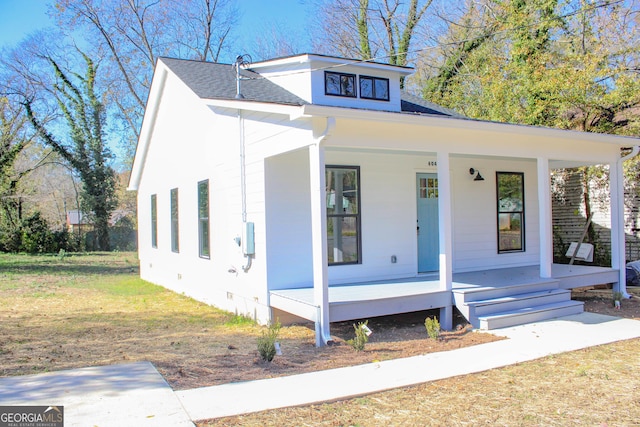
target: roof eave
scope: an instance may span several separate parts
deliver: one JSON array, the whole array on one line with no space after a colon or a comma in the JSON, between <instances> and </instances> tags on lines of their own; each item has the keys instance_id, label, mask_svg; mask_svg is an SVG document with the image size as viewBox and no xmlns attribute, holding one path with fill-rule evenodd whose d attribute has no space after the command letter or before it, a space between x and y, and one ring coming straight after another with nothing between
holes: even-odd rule
<instances>
[{"instance_id":1,"label":"roof eave","mask_svg":"<svg viewBox=\"0 0 640 427\"><path fill-rule=\"evenodd\" d=\"M384 121L402 124L430 125L440 127L518 134L537 135L544 137L551 137L576 140L583 140L601 143L606 143L624 147L640 145L640 138L633 137L550 128L535 126L486 121L459 117L413 113L366 110L314 105L308 104L301 107L299 117L314 117L314 116L358 119L372 121Z\"/></svg>"},{"instance_id":2,"label":"roof eave","mask_svg":"<svg viewBox=\"0 0 640 427\"><path fill-rule=\"evenodd\" d=\"M137 191L139 186L147 156L150 142L154 128L160 103L169 71L167 67L162 62L160 58L156 65L156 69L148 99L137 145L128 186L126 190L133 191Z\"/></svg>"}]
</instances>

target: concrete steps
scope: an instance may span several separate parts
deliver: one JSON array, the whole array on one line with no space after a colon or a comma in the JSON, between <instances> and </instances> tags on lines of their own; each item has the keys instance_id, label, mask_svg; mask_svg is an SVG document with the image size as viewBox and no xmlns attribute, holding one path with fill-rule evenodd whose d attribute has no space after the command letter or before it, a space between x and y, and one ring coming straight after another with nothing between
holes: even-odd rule
<instances>
[{"instance_id":1,"label":"concrete steps","mask_svg":"<svg viewBox=\"0 0 640 427\"><path fill-rule=\"evenodd\" d=\"M457 308L475 328L484 329L494 329L540 321L558 317L583 313L583 303L571 300L571 294L569 290L559 289L557 281L552 280L506 286L486 287L472 287L453 290L454 302Z\"/></svg>"}]
</instances>

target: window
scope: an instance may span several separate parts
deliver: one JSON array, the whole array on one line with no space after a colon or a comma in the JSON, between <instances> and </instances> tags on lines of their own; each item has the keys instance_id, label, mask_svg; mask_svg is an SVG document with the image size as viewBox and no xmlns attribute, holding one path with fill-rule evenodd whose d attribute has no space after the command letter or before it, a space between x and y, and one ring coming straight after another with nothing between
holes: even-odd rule
<instances>
[{"instance_id":1,"label":"window","mask_svg":"<svg viewBox=\"0 0 640 427\"><path fill-rule=\"evenodd\" d=\"M205 180L198 183L198 222L199 244L199 256L203 258L209 258L210 256L209 218L209 180Z\"/></svg>"},{"instance_id":2,"label":"window","mask_svg":"<svg viewBox=\"0 0 640 427\"><path fill-rule=\"evenodd\" d=\"M179 189L175 188L170 191L170 198L171 220L171 250L176 253L179 252L179 227L178 204L178 190Z\"/></svg>"},{"instance_id":3,"label":"window","mask_svg":"<svg viewBox=\"0 0 640 427\"><path fill-rule=\"evenodd\" d=\"M360 214L359 175L359 167L347 166L326 166L327 206L327 240L329 265L348 264L357 264L361 262Z\"/></svg>"},{"instance_id":4,"label":"window","mask_svg":"<svg viewBox=\"0 0 640 427\"><path fill-rule=\"evenodd\" d=\"M389 101L389 81L388 79L372 77L368 76L360 76L359 80L360 84L360 97L363 98Z\"/></svg>"},{"instance_id":5,"label":"window","mask_svg":"<svg viewBox=\"0 0 640 427\"><path fill-rule=\"evenodd\" d=\"M157 224L157 197L154 193L151 197L151 244L153 248L157 248L157 229L158 231Z\"/></svg>"},{"instance_id":6,"label":"window","mask_svg":"<svg viewBox=\"0 0 640 427\"><path fill-rule=\"evenodd\" d=\"M497 186L497 202L498 238L498 253L524 251L524 185L524 174L513 172L496 172Z\"/></svg>"},{"instance_id":7,"label":"window","mask_svg":"<svg viewBox=\"0 0 640 427\"><path fill-rule=\"evenodd\" d=\"M332 95L350 97L356 97L356 83L355 85L356 75L340 73L325 71L325 94Z\"/></svg>"}]
</instances>

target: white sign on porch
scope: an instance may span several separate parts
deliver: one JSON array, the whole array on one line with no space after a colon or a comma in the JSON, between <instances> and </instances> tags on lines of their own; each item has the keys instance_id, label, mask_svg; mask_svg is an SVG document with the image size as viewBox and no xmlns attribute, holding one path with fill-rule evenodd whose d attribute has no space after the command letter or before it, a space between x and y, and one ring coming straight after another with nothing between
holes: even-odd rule
<instances>
[{"instance_id":1,"label":"white sign on porch","mask_svg":"<svg viewBox=\"0 0 640 427\"><path fill-rule=\"evenodd\" d=\"M582 243L578 249L577 253L575 255L575 259L587 262L593 262L594 248L592 244L586 243ZM568 257L573 257L578 243L572 242L569 247L565 255Z\"/></svg>"}]
</instances>

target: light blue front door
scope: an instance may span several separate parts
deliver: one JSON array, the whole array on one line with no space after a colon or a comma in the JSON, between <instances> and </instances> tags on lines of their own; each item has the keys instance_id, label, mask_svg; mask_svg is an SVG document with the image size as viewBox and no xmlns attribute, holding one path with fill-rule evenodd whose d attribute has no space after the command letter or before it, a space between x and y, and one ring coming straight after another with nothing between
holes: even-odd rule
<instances>
[{"instance_id":1,"label":"light blue front door","mask_svg":"<svg viewBox=\"0 0 640 427\"><path fill-rule=\"evenodd\" d=\"M416 185L417 191L417 219L418 263L418 272L430 272L439 270L439 236L438 205L438 183L437 174L418 173Z\"/></svg>"}]
</instances>

